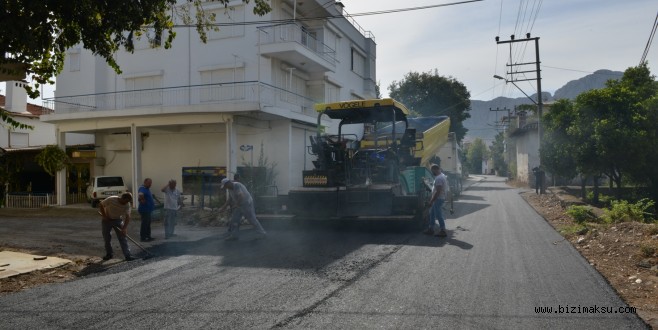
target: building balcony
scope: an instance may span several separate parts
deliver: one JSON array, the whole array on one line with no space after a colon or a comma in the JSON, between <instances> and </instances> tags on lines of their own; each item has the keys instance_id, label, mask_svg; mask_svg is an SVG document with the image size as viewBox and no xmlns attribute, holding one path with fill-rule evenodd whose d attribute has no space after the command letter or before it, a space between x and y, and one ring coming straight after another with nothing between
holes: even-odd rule
<instances>
[{"instance_id":1,"label":"building balcony","mask_svg":"<svg viewBox=\"0 0 658 330\"><path fill-rule=\"evenodd\" d=\"M54 109L53 113L41 117L42 121L49 122L90 118L139 115L156 113L161 114L169 114L209 112L234 112L270 109L283 109L287 117L298 119L300 115L309 116L308 120L314 120L316 115L313 109L314 101L305 96L293 93L278 87L257 81L209 84L148 89L59 97L44 100L44 107Z\"/></svg>"},{"instance_id":2,"label":"building balcony","mask_svg":"<svg viewBox=\"0 0 658 330\"><path fill-rule=\"evenodd\" d=\"M292 24L285 24L268 26L259 28L259 46L261 55L282 60L296 66L303 67L306 72L320 72L335 71L337 60L335 50L316 39L312 33L299 25L291 23Z\"/></svg>"}]
</instances>

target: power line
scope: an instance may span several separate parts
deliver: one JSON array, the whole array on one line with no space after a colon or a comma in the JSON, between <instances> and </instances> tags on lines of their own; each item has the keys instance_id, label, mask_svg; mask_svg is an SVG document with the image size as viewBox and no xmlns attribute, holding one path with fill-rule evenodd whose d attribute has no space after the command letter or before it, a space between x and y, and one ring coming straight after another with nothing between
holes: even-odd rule
<instances>
[{"instance_id":1,"label":"power line","mask_svg":"<svg viewBox=\"0 0 658 330\"><path fill-rule=\"evenodd\" d=\"M523 27L526 15L528 16L526 31L519 30L515 29L515 34L531 33L537 18L539 14L539 9L541 8L542 0L536 1L538 0L533 1L532 8L528 11L528 0L524 3L526 4L523 15L523 18L520 24L522 29ZM523 59L527 50L528 44L526 43L519 47L515 47L516 51L515 51L517 62L523 62L522 58ZM535 7L537 8L535 11Z\"/></svg>"},{"instance_id":2,"label":"power line","mask_svg":"<svg viewBox=\"0 0 658 330\"><path fill-rule=\"evenodd\" d=\"M618 75L614 73L597 72L594 72L581 70L565 68L557 67L552 66L542 65L542 67L547 68L556 69L558 70L571 71L584 73L601 75L616 76Z\"/></svg>"},{"instance_id":3,"label":"power line","mask_svg":"<svg viewBox=\"0 0 658 330\"><path fill-rule=\"evenodd\" d=\"M441 7L451 6L483 1L485 0L465 0L467 1L452 2L452 3L413 7L377 11L360 13L345 15L331 15L291 19L269 20L223 23L217 23L203 24L206 26L225 26L269 24L275 25L280 24L286 24L303 21L311 21L325 19L334 19L352 17L368 16L377 15L396 13L429 9ZM176 24L172 26L178 28L183 27L196 27L196 24Z\"/></svg>"},{"instance_id":4,"label":"power line","mask_svg":"<svg viewBox=\"0 0 658 330\"><path fill-rule=\"evenodd\" d=\"M655 18L650 36L644 51L641 59L640 64L641 65L644 63L649 52L649 50L656 32L656 30L658 26L658 12Z\"/></svg>"},{"instance_id":5,"label":"power line","mask_svg":"<svg viewBox=\"0 0 658 330\"><path fill-rule=\"evenodd\" d=\"M536 11L528 32L531 33L532 33L532 30L539 14L540 9L543 3L543 0L539 0Z\"/></svg>"},{"instance_id":6,"label":"power line","mask_svg":"<svg viewBox=\"0 0 658 330\"><path fill-rule=\"evenodd\" d=\"M544 0L534 0L530 3L531 0L520 0L518 4L515 26L513 31L514 35L526 34L527 35L531 33L539 15ZM508 59L510 65L515 65L515 63L523 63L528 45L529 44L525 43L522 45L517 45L511 44L509 50ZM504 85L502 94L511 95L512 93L512 89L508 89L507 85ZM531 80L523 73L511 73L521 75L524 80ZM502 0L501 1L500 17L502 17ZM534 87L528 82L529 86L534 90ZM498 63L498 54L496 57L496 63Z\"/></svg>"},{"instance_id":7,"label":"power line","mask_svg":"<svg viewBox=\"0 0 658 330\"><path fill-rule=\"evenodd\" d=\"M500 35L502 21L503 1L504 0L500 0L499 22L498 25L498 34L496 35ZM497 75L497 69L498 63L499 51L500 47L497 45L496 49L496 53L494 65L494 75ZM493 87L492 89L491 87L492 93L492 99L494 94L495 91ZM494 80L494 88L495 86L496 82Z\"/></svg>"}]
</instances>

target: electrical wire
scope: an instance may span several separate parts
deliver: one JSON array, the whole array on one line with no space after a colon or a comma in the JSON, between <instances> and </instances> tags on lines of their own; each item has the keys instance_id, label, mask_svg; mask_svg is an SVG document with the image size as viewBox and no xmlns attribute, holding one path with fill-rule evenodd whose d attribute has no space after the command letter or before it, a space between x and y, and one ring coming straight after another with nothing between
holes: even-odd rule
<instances>
[{"instance_id":1,"label":"electrical wire","mask_svg":"<svg viewBox=\"0 0 658 330\"><path fill-rule=\"evenodd\" d=\"M526 33L531 33L538 17L544 0L535 0L531 3L527 0L521 0L518 6L514 31L514 35L520 35L524 28ZM509 72L506 68L506 75L510 77L509 81L523 80L536 93L536 87L531 84L530 80L539 78L530 78L524 73L515 72L514 67L526 64L515 64L520 63L533 64L535 60L527 61L524 60L528 47L528 43L519 44L513 42L509 44L509 63L506 65L509 66ZM501 95L510 96L516 90L508 88L506 84ZM517 76L522 78L518 80ZM502 15L502 7L501 9L501 17Z\"/></svg>"},{"instance_id":2,"label":"electrical wire","mask_svg":"<svg viewBox=\"0 0 658 330\"><path fill-rule=\"evenodd\" d=\"M539 0L539 5L537 5L537 10L535 13L535 17L532 21L532 24L530 25L530 29L528 29L528 33L532 33L532 30L535 26L535 22L537 21L537 17L539 17L539 11L541 8L541 6L544 2L544 0Z\"/></svg>"},{"instance_id":3,"label":"electrical wire","mask_svg":"<svg viewBox=\"0 0 658 330\"><path fill-rule=\"evenodd\" d=\"M272 24L270 25L287 24L297 21L311 21L327 19L337 19L351 17L356 17L377 15L397 13L429 9L441 7L451 6L483 1L485 0L464 0L466 1L461 1L443 4L432 5L385 10L344 15L329 15L313 17L298 18L294 20L292 19L267 20L253 21L222 23L214 23L204 24L204 26L211 26L211 27L243 25L255 25ZM173 28L192 27L196 27L196 24L174 24Z\"/></svg>"},{"instance_id":4,"label":"electrical wire","mask_svg":"<svg viewBox=\"0 0 658 330\"><path fill-rule=\"evenodd\" d=\"M550 66L546 65L542 65L542 67L547 68L555 69L560 70L571 71L584 73L601 75L616 76L616 74L612 73L601 73L581 70L575 69L565 68Z\"/></svg>"},{"instance_id":5,"label":"electrical wire","mask_svg":"<svg viewBox=\"0 0 658 330\"><path fill-rule=\"evenodd\" d=\"M500 35L502 22L503 2L503 0L500 0L500 7L499 16L498 31L497 35ZM500 45L497 44L496 51L494 66L494 75L498 75L497 71L498 61L500 49ZM492 88L492 98L494 98L495 88ZM495 81L493 82L494 86L492 87L495 87L496 83Z\"/></svg>"},{"instance_id":6,"label":"electrical wire","mask_svg":"<svg viewBox=\"0 0 658 330\"><path fill-rule=\"evenodd\" d=\"M535 22L539 14L539 10L541 6L541 0L539 2L536 0L533 3L532 8L527 16L528 16L527 26L525 30L526 33L531 33ZM515 58L517 63L522 63L526 53L528 45L527 43L525 43L514 48L517 50L514 53L513 58ZM522 16L523 18L519 25L523 26L525 21L526 13L528 13L528 2L526 1L525 9ZM524 31L516 30L515 28L515 34L521 35ZM513 47L511 43L509 47ZM537 7L537 10L533 9ZM513 61L509 63L514 63Z\"/></svg>"},{"instance_id":7,"label":"electrical wire","mask_svg":"<svg viewBox=\"0 0 658 330\"><path fill-rule=\"evenodd\" d=\"M641 58L640 65L642 65L646 60L647 55L648 57L649 50L656 32L656 30L658 27L658 12L657 14L653 24L651 33L649 38L645 47L645 49Z\"/></svg>"}]
</instances>

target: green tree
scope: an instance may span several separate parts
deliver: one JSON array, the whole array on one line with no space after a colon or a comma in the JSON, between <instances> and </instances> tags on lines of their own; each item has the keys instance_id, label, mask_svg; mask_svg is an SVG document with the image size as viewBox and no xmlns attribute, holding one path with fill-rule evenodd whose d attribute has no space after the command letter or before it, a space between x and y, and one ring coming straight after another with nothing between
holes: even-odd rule
<instances>
[{"instance_id":1,"label":"green tree","mask_svg":"<svg viewBox=\"0 0 658 330\"><path fill-rule=\"evenodd\" d=\"M493 160L493 168L499 175L503 176L507 176L508 165L505 160L506 146L506 132L500 132L496 135L495 139L490 148L490 152Z\"/></svg>"},{"instance_id":2,"label":"green tree","mask_svg":"<svg viewBox=\"0 0 658 330\"><path fill-rule=\"evenodd\" d=\"M66 152L60 148L56 145L48 145L34 158L40 166L51 176L55 176L58 171L63 170L66 166L70 164L70 160Z\"/></svg>"},{"instance_id":3,"label":"green tree","mask_svg":"<svg viewBox=\"0 0 658 330\"><path fill-rule=\"evenodd\" d=\"M174 21L195 25L202 41L206 40L206 31L214 28L214 16L205 14L203 10L203 0L187 0L182 4L177 4L177 0L114 0L110 1L86 0L5 0L0 3L0 67L7 73L23 73L29 76L36 85L27 87L28 94L33 98L39 96L38 87L43 84L53 84L52 80L61 70L64 63L66 50L80 43L87 49L104 59L117 73L121 71L113 56L121 47L130 52L134 51L133 38L146 35L146 31L152 30L152 37L157 38L164 36L164 47L168 49L176 35ZM271 10L268 0L255 0L254 14L263 15ZM214 0L227 6L231 0ZM251 0L241 0L247 4Z\"/></svg>"},{"instance_id":4,"label":"green tree","mask_svg":"<svg viewBox=\"0 0 658 330\"><path fill-rule=\"evenodd\" d=\"M647 164L645 155L654 141L648 138L657 123L647 120L651 117L647 103L649 99L658 93L658 86L645 63L639 66L627 69L619 81L609 80L605 88L591 91L579 95L576 101L581 118L579 130L584 131L586 135L589 148L589 168L595 168L610 178L617 188L615 197L620 198L624 175L646 171L648 166L656 166Z\"/></svg>"},{"instance_id":5,"label":"green tree","mask_svg":"<svg viewBox=\"0 0 658 330\"><path fill-rule=\"evenodd\" d=\"M645 102L646 110L646 117L643 118L643 123L640 127L645 131L646 137L645 141L647 150L641 156L641 168L631 173L632 178L637 182L647 182L649 186L655 205L658 205L658 166L655 164L658 164L658 140L658 95L655 95Z\"/></svg>"},{"instance_id":6,"label":"green tree","mask_svg":"<svg viewBox=\"0 0 658 330\"><path fill-rule=\"evenodd\" d=\"M379 99L381 99L382 98L380 82L379 80L375 85L375 97Z\"/></svg>"},{"instance_id":7,"label":"green tree","mask_svg":"<svg viewBox=\"0 0 658 330\"><path fill-rule=\"evenodd\" d=\"M573 102L567 99L562 99L555 102L551 107L549 112L545 114L542 120L543 130L542 144L540 147L541 163L549 173L569 179L574 178L578 173L574 155L578 143L575 139L575 135L569 134L569 129L576 120L576 114Z\"/></svg>"},{"instance_id":8,"label":"green tree","mask_svg":"<svg viewBox=\"0 0 658 330\"><path fill-rule=\"evenodd\" d=\"M487 147L483 140L477 137L470 145L467 149L466 154L466 163L469 169L469 173L475 173L479 174L482 173L482 162L488 158L488 154Z\"/></svg>"},{"instance_id":9,"label":"green tree","mask_svg":"<svg viewBox=\"0 0 658 330\"><path fill-rule=\"evenodd\" d=\"M423 72L425 73L411 72L407 73L401 81L395 81L389 86L390 96L406 105L415 113L421 116L436 116L445 115L450 117L451 123L450 131L456 133L457 141L461 141L468 130L463 125L463 121L470 117L470 93L467 89L464 84L451 77L440 76L436 70L433 72Z\"/></svg>"},{"instance_id":10,"label":"green tree","mask_svg":"<svg viewBox=\"0 0 658 330\"><path fill-rule=\"evenodd\" d=\"M630 180L638 184L649 186L654 202L658 203L658 155L655 151L658 146L658 83L655 76L651 74L646 63L637 67L632 67L626 70L622 78L618 81L609 81L608 88L625 91L630 94L626 115L624 119L628 121L630 128L626 131L627 137L634 145L630 148L624 148L629 160L624 168Z\"/></svg>"},{"instance_id":11,"label":"green tree","mask_svg":"<svg viewBox=\"0 0 658 330\"><path fill-rule=\"evenodd\" d=\"M594 203L598 202L598 179L604 171L604 166L600 160L595 139L592 138L594 131L594 125L591 124L597 119L596 111L589 107L583 105L588 97L588 91L579 95L576 99L575 103L576 113L575 120L571 126L567 129L567 133L571 136L575 144L571 154L575 159L576 167L582 178L581 183L581 197L586 198L585 186L588 178L594 179Z\"/></svg>"}]
</instances>

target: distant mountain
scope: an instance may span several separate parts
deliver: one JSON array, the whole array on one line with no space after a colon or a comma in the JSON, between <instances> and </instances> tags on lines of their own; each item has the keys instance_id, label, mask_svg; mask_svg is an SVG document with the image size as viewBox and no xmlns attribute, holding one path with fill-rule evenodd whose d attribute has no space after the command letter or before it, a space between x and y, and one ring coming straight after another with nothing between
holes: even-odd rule
<instances>
[{"instance_id":1,"label":"distant mountain","mask_svg":"<svg viewBox=\"0 0 658 330\"><path fill-rule=\"evenodd\" d=\"M472 140L476 138L482 138L487 144L493 141L500 130L496 128L496 123L500 123L501 118L508 115L507 110L513 110L515 106L532 103L527 97L515 98L499 97L489 101L471 100L471 105L470 118L464 121L463 126L468 129L465 140ZM564 98L573 99L582 92L605 87L605 82L611 79L618 79L622 77L623 72L604 70L599 70L582 78L575 80L569 82L562 87L557 89L554 96L547 92L542 93L544 102L548 102ZM536 93L529 97L536 99ZM498 109L503 111L493 111Z\"/></svg>"},{"instance_id":2,"label":"distant mountain","mask_svg":"<svg viewBox=\"0 0 658 330\"><path fill-rule=\"evenodd\" d=\"M611 79L618 80L623 76L623 72L606 70L599 70L591 74L579 79L570 81L562 87L556 90L554 95L554 99L574 99L582 92L605 87L606 82Z\"/></svg>"},{"instance_id":3,"label":"distant mountain","mask_svg":"<svg viewBox=\"0 0 658 330\"><path fill-rule=\"evenodd\" d=\"M488 144L493 141L495 137L502 129L495 126L500 123L502 118L509 115L507 111L513 112L515 106L532 103L527 97L515 98L499 97L489 101L471 100L471 108L470 112L471 118L466 119L463 123L464 127L468 129L465 140L473 140L476 138L480 138ZM543 92L543 101L546 102L553 100L551 94L547 92ZM530 96L536 100L536 93Z\"/></svg>"}]
</instances>

